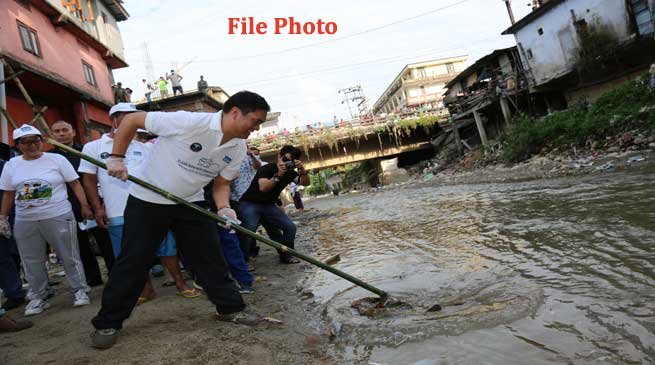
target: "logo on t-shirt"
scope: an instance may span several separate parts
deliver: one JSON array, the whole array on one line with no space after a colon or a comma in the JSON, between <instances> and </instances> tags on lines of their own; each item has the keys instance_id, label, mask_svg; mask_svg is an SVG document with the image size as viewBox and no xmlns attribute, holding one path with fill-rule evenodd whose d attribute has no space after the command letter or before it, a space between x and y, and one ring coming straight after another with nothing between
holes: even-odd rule
<instances>
[{"instance_id":1,"label":"logo on t-shirt","mask_svg":"<svg viewBox=\"0 0 655 365\"><path fill-rule=\"evenodd\" d=\"M17 190L15 199L16 205L22 208L27 208L45 205L51 198L53 193L51 183L39 179L25 180Z\"/></svg>"},{"instance_id":2,"label":"logo on t-shirt","mask_svg":"<svg viewBox=\"0 0 655 365\"><path fill-rule=\"evenodd\" d=\"M194 152L198 152L202 150L202 145L199 143L195 142L190 145L190 149Z\"/></svg>"},{"instance_id":3,"label":"logo on t-shirt","mask_svg":"<svg viewBox=\"0 0 655 365\"><path fill-rule=\"evenodd\" d=\"M103 152L100 154L100 158L103 159L107 159L109 157L109 153L107 152Z\"/></svg>"},{"instance_id":4,"label":"logo on t-shirt","mask_svg":"<svg viewBox=\"0 0 655 365\"><path fill-rule=\"evenodd\" d=\"M227 156L224 156L223 160L224 162L229 164L232 160L232 158L231 157L226 155Z\"/></svg>"}]
</instances>

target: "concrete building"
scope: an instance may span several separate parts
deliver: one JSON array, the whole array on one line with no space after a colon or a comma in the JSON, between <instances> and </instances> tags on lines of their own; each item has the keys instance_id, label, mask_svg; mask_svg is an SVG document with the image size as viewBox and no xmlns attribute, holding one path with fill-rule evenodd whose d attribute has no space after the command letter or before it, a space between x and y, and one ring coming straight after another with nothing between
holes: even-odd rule
<instances>
[{"instance_id":1,"label":"concrete building","mask_svg":"<svg viewBox=\"0 0 655 365\"><path fill-rule=\"evenodd\" d=\"M445 86L453 77L466 68L467 55L449 58L415 63L406 65L382 94L373 107L373 113L377 115L384 113L406 112L423 108L427 110L434 110L445 109L442 102Z\"/></svg>"},{"instance_id":2,"label":"concrete building","mask_svg":"<svg viewBox=\"0 0 655 365\"><path fill-rule=\"evenodd\" d=\"M280 112L268 112L266 121L260 125L260 129L251 134L250 138L253 139L264 137L271 134L276 135L281 132L279 125L279 118L281 114Z\"/></svg>"},{"instance_id":3,"label":"concrete building","mask_svg":"<svg viewBox=\"0 0 655 365\"><path fill-rule=\"evenodd\" d=\"M0 0L0 57L17 72L22 72L20 79L37 106L47 108L44 115L48 123L63 119L74 125L80 141L99 136L99 131L106 129L110 123L106 112L113 103L112 85L114 81L112 73L113 69L128 67L123 55L123 45L117 22L127 20L129 15L122 5L122 0ZM33 110L13 81L0 83L0 104L18 124L29 122L34 116ZM10 140L12 129L4 117L0 117L2 142ZM0 81L10 76L7 68L0 65Z\"/></svg>"},{"instance_id":4,"label":"concrete building","mask_svg":"<svg viewBox=\"0 0 655 365\"><path fill-rule=\"evenodd\" d=\"M162 99L157 99L150 102L143 102L136 105L138 109L146 111L165 111L170 112L182 110L194 112L199 112L214 113L222 109L229 96L221 87L210 86L206 91L202 91L194 90L181 94Z\"/></svg>"},{"instance_id":5,"label":"concrete building","mask_svg":"<svg viewBox=\"0 0 655 365\"><path fill-rule=\"evenodd\" d=\"M529 14L502 33L513 34L517 43L521 59L526 70L531 91L545 93L549 110L558 109L577 99L595 99L601 92L617 83L641 74L645 71L655 56L655 24L653 20L653 0L550 0L544 1ZM608 62L581 62L584 36L599 29L605 31L616 40L616 46L607 52ZM593 66L598 66L599 70L595 75L584 76L591 73ZM593 45L598 49L608 44Z\"/></svg>"}]
</instances>

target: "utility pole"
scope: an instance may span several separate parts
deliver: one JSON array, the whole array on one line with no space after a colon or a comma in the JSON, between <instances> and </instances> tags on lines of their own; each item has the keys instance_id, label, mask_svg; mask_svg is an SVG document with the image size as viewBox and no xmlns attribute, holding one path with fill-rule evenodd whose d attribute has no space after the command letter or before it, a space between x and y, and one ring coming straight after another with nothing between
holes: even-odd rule
<instances>
[{"instance_id":1,"label":"utility pole","mask_svg":"<svg viewBox=\"0 0 655 365\"><path fill-rule=\"evenodd\" d=\"M155 76L153 64L151 58L149 51L148 43L145 41L141 44L142 52L142 58L145 69L145 78L148 84L154 86L153 95L159 95L159 88L155 87Z\"/></svg>"},{"instance_id":2,"label":"utility pole","mask_svg":"<svg viewBox=\"0 0 655 365\"><path fill-rule=\"evenodd\" d=\"M338 91L339 93L343 93L344 98L340 104L346 104L349 110L350 115L353 119L355 118L369 115L370 113L366 97L364 95L361 85L356 85L356 86L345 88Z\"/></svg>"},{"instance_id":3,"label":"utility pole","mask_svg":"<svg viewBox=\"0 0 655 365\"><path fill-rule=\"evenodd\" d=\"M503 0L505 3L510 19L512 25L516 23L515 19L511 5L511 0Z\"/></svg>"}]
</instances>

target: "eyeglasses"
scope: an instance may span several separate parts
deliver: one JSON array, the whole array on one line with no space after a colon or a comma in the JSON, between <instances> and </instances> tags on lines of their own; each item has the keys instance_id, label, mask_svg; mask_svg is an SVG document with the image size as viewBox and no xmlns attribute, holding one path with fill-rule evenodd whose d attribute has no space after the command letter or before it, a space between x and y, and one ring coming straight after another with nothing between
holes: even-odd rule
<instances>
[{"instance_id":1,"label":"eyeglasses","mask_svg":"<svg viewBox=\"0 0 655 365\"><path fill-rule=\"evenodd\" d=\"M43 141L39 138L35 139L29 140L19 140L19 144L24 145L31 145L29 144L37 145L41 143Z\"/></svg>"}]
</instances>

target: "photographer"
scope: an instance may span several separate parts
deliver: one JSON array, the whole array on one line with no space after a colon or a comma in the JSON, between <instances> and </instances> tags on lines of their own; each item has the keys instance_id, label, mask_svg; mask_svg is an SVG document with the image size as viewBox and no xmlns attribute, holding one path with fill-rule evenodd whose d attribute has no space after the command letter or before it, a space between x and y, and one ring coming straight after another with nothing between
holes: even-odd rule
<instances>
[{"instance_id":1,"label":"photographer","mask_svg":"<svg viewBox=\"0 0 655 365\"><path fill-rule=\"evenodd\" d=\"M275 203L283 189L292 181L298 177L301 185L306 186L310 184L308 173L300 160L301 150L287 144L280 151L276 164L268 164L261 167L257 172L250 186L240 199L239 206L243 227L254 231L261 224L266 227L274 227L279 229L266 229L271 239L285 245L290 248L294 248L294 243L296 231L296 227L286 214L274 204ZM281 263L288 264L298 263L299 261L286 252L279 252ZM252 237L248 237L241 244L247 248L254 244Z\"/></svg>"}]
</instances>

